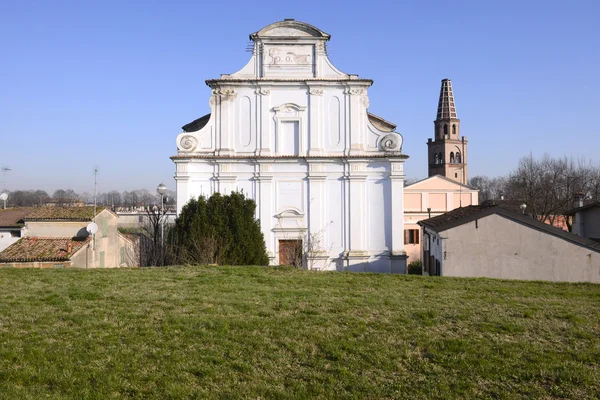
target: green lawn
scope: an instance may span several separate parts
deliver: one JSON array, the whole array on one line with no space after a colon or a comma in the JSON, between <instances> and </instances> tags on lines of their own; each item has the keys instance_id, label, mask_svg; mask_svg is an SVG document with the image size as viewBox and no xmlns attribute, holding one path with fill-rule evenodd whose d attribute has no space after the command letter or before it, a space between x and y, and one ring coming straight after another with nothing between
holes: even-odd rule
<instances>
[{"instance_id":1,"label":"green lawn","mask_svg":"<svg viewBox=\"0 0 600 400\"><path fill-rule=\"evenodd\" d=\"M269 268L197 267L108 270L0 270L0 398L14 399L63 398L92 399L125 398L444 398L598 398L600 394L600 285L568 284L345 273L324 273Z\"/></svg>"}]
</instances>

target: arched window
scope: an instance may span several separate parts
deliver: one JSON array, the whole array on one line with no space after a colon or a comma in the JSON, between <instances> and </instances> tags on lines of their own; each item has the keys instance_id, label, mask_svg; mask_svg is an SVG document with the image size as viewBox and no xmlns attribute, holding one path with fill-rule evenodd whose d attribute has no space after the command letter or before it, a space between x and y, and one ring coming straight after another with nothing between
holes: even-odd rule
<instances>
[{"instance_id":1,"label":"arched window","mask_svg":"<svg viewBox=\"0 0 600 400\"><path fill-rule=\"evenodd\" d=\"M452 134L453 136L456 135L456 124L453 124L452 127Z\"/></svg>"},{"instance_id":2,"label":"arched window","mask_svg":"<svg viewBox=\"0 0 600 400\"><path fill-rule=\"evenodd\" d=\"M446 124L444 124L444 129L443 127L444 131L444 136L448 135L448 125Z\"/></svg>"},{"instance_id":3,"label":"arched window","mask_svg":"<svg viewBox=\"0 0 600 400\"><path fill-rule=\"evenodd\" d=\"M461 154L462 153L458 152L456 154L456 163L459 164L461 163Z\"/></svg>"},{"instance_id":4,"label":"arched window","mask_svg":"<svg viewBox=\"0 0 600 400\"><path fill-rule=\"evenodd\" d=\"M440 151L439 156L439 163L442 164L444 163L443 155Z\"/></svg>"},{"instance_id":5,"label":"arched window","mask_svg":"<svg viewBox=\"0 0 600 400\"><path fill-rule=\"evenodd\" d=\"M452 151L450 154L450 164L454 164L455 158L454 159L454 154Z\"/></svg>"},{"instance_id":6,"label":"arched window","mask_svg":"<svg viewBox=\"0 0 600 400\"><path fill-rule=\"evenodd\" d=\"M439 162L438 153L434 153L434 164L438 164Z\"/></svg>"}]
</instances>

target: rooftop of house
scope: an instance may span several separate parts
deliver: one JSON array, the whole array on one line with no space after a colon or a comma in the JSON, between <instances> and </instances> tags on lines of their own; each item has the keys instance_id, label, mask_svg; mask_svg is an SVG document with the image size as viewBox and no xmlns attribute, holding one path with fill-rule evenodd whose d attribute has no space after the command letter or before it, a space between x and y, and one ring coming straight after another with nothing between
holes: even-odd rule
<instances>
[{"instance_id":1,"label":"rooftop of house","mask_svg":"<svg viewBox=\"0 0 600 400\"><path fill-rule=\"evenodd\" d=\"M427 227L438 233L488 216L494 214L500 215L513 221L529 227L552 235L596 251L600 253L600 243L579 236L572 233L537 220L524 213L520 210L517 212L513 210L514 205L510 203L485 202L480 205L457 208L444 214L417 222L420 226Z\"/></svg>"},{"instance_id":2,"label":"rooftop of house","mask_svg":"<svg viewBox=\"0 0 600 400\"><path fill-rule=\"evenodd\" d=\"M94 217L94 206L85 206L83 207L44 207L34 208L22 219L25 221L46 221L50 220L55 221L91 221ZM105 209L104 207L96 207L96 216Z\"/></svg>"},{"instance_id":3,"label":"rooftop of house","mask_svg":"<svg viewBox=\"0 0 600 400\"><path fill-rule=\"evenodd\" d=\"M590 202L584 202L584 204L573 209L568 212L567 215L573 215L577 213L578 212L586 210L591 208L600 207L600 202L588 201Z\"/></svg>"},{"instance_id":4,"label":"rooftop of house","mask_svg":"<svg viewBox=\"0 0 600 400\"><path fill-rule=\"evenodd\" d=\"M0 227L9 228L21 228L24 224L23 218L29 213L33 210L33 208L26 207L20 208L0 209Z\"/></svg>"},{"instance_id":5,"label":"rooftop of house","mask_svg":"<svg viewBox=\"0 0 600 400\"><path fill-rule=\"evenodd\" d=\"M24 237L11 245L0 253L0 262L33 262L56 261L69 261L71 257L91 240L91 237L81 238L78 237L74 238L63 237L59 238L35 237Z\"/></svg>"}]
</instances>

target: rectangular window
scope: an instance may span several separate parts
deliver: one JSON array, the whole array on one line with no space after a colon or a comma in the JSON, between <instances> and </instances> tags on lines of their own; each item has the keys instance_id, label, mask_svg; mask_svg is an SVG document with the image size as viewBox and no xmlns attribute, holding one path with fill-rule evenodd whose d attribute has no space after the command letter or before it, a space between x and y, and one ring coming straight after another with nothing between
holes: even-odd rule
<instances>
[{"instance_id":1,"label":"rectangular window","mask_svg":"<svg viewBox=\"0 0 600 400\"><path fill-rule=\"evenodd\" d=\"M282 121L280 124L280 132L278 132L277 140L279 141L279 153L282 155L299 156L299 121Z\"/></svg>"},{"instance_id":2,"label":"rectangular window","mask_svg":"<svg viewBox=\"0 0 600 400\"><path fill-rule=\"evenodd\" d=\"M21 231L19 230L17 231L11 231L11 237L21 237Z\"/></svg>"},{"instance_id":3,"label":"rectangular window","mask_svg":"<svg viewBox=\"0 0 600 400\"><path fill-rule=\"evenodd\" d=\"M405 244L418 244L420 243L419 238L420 234L418 229L405 229L404 234Z\"/></svg>"}]
</instances>

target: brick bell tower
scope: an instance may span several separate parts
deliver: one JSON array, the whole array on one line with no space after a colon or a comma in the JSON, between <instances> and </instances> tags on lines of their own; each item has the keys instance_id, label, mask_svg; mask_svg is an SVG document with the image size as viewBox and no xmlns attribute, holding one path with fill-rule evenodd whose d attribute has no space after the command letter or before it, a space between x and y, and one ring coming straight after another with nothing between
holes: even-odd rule
<instances>
[{"instance_id":1,"label":"brick bell tower","mask_svg":"<svg viewBox=\"0 0 600 400\"><path fill-rule=\"evenodd\" d=\"M452 84L450 79L443 79L441 82L441 87L437 111L437 117L434 123L434 139L428 139L428 174L430 177L438 174L446 177L463 184L467 184L468 180L467 161L467 141L465 136L460 137L460 121L457 117L453 93Z\"/></svg>"}]
</instances>

